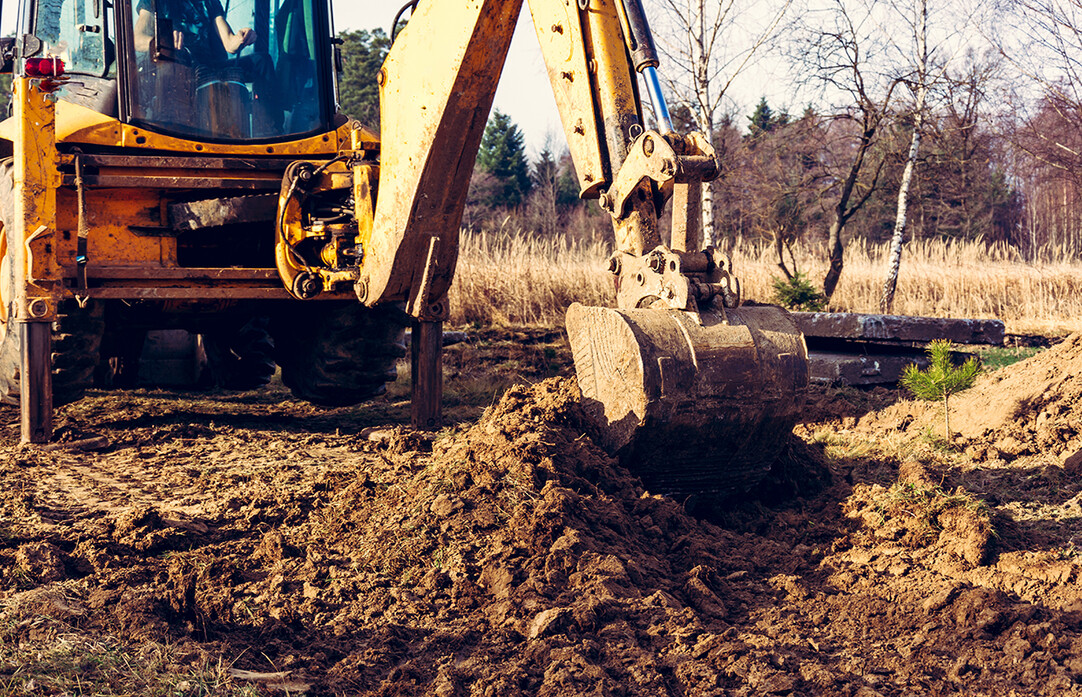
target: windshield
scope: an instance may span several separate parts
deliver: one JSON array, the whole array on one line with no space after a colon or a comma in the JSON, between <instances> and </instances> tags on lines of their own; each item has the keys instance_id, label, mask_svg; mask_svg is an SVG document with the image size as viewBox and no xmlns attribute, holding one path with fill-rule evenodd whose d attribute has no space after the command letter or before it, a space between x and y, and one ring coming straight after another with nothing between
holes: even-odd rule
<instances>
[{"instance_id":1,"label":"windshield","mask_svg":"<svg viewBox=\"0 0 1082 697\"><path fill-rule=\"evenodd\" d=\"M106 69L105 38L103 30L106 25L101 16L102 6L100 0L41 0L36 7L34 34L46 43L46 55L58 57L64 61L67 72L103 75Z\"/></svg>"},{"instance_id":2,"label":"windshield","mask_svg":"<svg viewBox=\"0 0 1082 697\"><path fill-rule=\"evenodd\" d=\"M320 65L327 42L318 39L329 31L320 20L320 0L223 0L178 0L133 0L132 25L136 78L131 88L132 117L164 131L223 140L274 139L316 131L327 123L328 117Z\"/></svg>"}]
</instances>

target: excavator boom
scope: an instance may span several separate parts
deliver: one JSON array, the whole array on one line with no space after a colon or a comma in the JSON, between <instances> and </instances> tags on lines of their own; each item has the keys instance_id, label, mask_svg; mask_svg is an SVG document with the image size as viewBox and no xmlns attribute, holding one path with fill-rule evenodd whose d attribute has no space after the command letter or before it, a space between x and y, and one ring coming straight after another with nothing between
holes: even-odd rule
<instances>
[{"instance_id":1,"label":"excavator boom","mask_svg":"<svg viewBox=\"0 0 1082 697\"><path fill-rule=\"evenodd\" d=\"M424 289L436 300L446 292L453 276L457 237L472 169L510 42L523 4L521 0L474 0L461 4L429 0L421 1L406 27L399 33L379 74L381 134L380 177L372 236L367 247L357 294L367 303L407 300L414 315L422 314L418 296L431 237L440 240L430 287ZM610 187L634 139L644 132L635 79L622 36L617 6L612 0L577 2L532 0L529 4L584 198L597 198ZM659 244L653 201L645 205L633 202L634 213L616 217L621 247L640 253Z\"/></svg>"},{"instance_id":2,"label":"excavator boom","mask_svg":"<svg viewBox=\"0 0 1082 697\"><path fill-rule=\"evenodd\" d=\"M528 0L530 10L584 198L595 198L612 217L617 249L611 260L618 309L571 306L567 326L585 406L597 423L602 441L643 477L650 489L674 495L743 490L759 480L775 459L797 417L808 374L804 339L784 310L771 306L744 306L727 258L699 240L699 190L718 170L712 145L700 134L674 134L655 74L659 63L640 0ZM447 315L446 294L454 274L459 229L471 172L523 0L471 0L461 3L421 0L391 49L379 76L382 124L378 184L370 235L361 241L365 251L355 289L363 303L403 302L418 324L414 340L415 386L429 384L428 394L414 394L414 418L423 425L438 421L439 326ZM646 129L635 71L642 73L655 108L657 130ZM660 210L671 199L673 208L672 245L664 246L657 227Z\"/></svg>"}]
</instances>

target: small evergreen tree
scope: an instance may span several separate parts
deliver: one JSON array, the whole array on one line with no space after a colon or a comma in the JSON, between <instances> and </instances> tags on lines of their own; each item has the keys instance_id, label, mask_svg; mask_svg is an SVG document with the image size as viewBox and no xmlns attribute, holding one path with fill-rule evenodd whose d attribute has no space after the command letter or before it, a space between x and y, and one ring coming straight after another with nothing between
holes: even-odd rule
<instances>
[{"instance_id":1,"label":"small evergreen tree","mask_svg":"<svg viewBox=\"0 0 1082 697\"><path fill-rule=\"evenodd\" d=\"M788 309L798 311L817 312L823 310L826 305L825 298L802 272L795 270L790 277L774 277L772 281L774 292L775 301Z\"/></svg>"},{"instance_id":2,"label":"small evergreen tree","mask_svg":"<svg viewBox=\"0 0 1082 697\"><path fill-rule=\"evenodd\" d=\"M531 189L530 169L525 153L524 136L517 126L511 121L510 117L496 110L492 115L485 129L477 159L478 168L494 177L497 182L483 203L493 207L516 207L521 204Z\"/></svg>"},{"instance_id":3,"label":"small evergreen tree","mask_svg":"<svg viewBox=\"0 0 1082 697\"><path fill-rule=\"evenodd\" d=\"M932 341L927 350L930 361L929 367L922 371L914 363L907 366L900 380L900 384L921 400L943 400L946 438L950 439L952 435L949 418L949 399L951 395L971 387L982 370L981 366L975 358L970 358L961 367L956 367L951 360L951 342L945 339Z\"/></svg>"}]
</instances>

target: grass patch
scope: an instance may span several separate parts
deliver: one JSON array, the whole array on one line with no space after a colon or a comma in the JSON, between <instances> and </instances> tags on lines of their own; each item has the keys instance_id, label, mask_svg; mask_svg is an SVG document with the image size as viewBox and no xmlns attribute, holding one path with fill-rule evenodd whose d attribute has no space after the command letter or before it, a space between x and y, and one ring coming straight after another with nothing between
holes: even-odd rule
<instances>
[{"instance_id":1,"label":"grass patch","mask_svg":"<svg viewBox=\"0 0 1082 697\"><path fill-rule=\"evenodd\" d=\"M877 485L858 487L858 493L847 503L848 515L861 518L877 532L875 536L896 541L911 548L939 546L975 565L987 561L997 534L992 526L990 509L986 503L961 487L948 491L941 486L900 480L886 489Z\"/></svg>"},{"instance_id":2,"label":"grass patch","mask_svg":"<svg viewBox=\"0 0 1082 697\"><path fill-rule=\"evenodd\" d=\"M7 620L0 629L0 697L20 695L58 695L106 697L136 695L143 697L257 697L260 693L254 684L236 680L230 676L230 665L219 659L214 661L204 654L193 656L191 651L174 646L152 642L136 646L125 645L109 637L89 637L60 621L39 616L25 618L20 621Z\"/></svg>"},{"instance_id":3,"label":"grass patch","mask_svg":"<svg viewBox=\"0 0 1082 697\"><path fill-rule=\"evenodd\" d=\"M946 455L956 455L962 453L963 449L954 443L952 439L946 438L936 433L933 428L929 427L922 430L919 438L920 442L937 452Z\"/></svg>"},{"instance_id":4,"label":"grass patch","mask_svg":"<svg viewBox=\"0 0 1082 697\"><path fill-rule=\"evenodd\" d=\"M1030 358L1045 349L1034 347L967 347L967 350L977 352L986 371L992 371L1003 368Z\"/></svg>"}]
</instances>

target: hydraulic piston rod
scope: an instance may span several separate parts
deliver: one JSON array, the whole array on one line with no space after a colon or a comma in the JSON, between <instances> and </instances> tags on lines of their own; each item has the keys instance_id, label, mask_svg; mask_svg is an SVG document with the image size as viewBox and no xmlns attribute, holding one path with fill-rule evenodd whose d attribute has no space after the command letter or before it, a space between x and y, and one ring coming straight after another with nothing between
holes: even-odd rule
<instances>
[{"instance_id":1,"label":"hydraulic piston rod","mask_svg":"<svg viewBox=\"0 0 1082 697\"><path fill-rule=\"evenodd\" d=\"M650 95L650 99L654 109L660 132L664 134L673 132L670 114L666 103L661 91L661 86L656 68L652 67L646 67L643 72Z\"/></svg>"}]
</instances>

